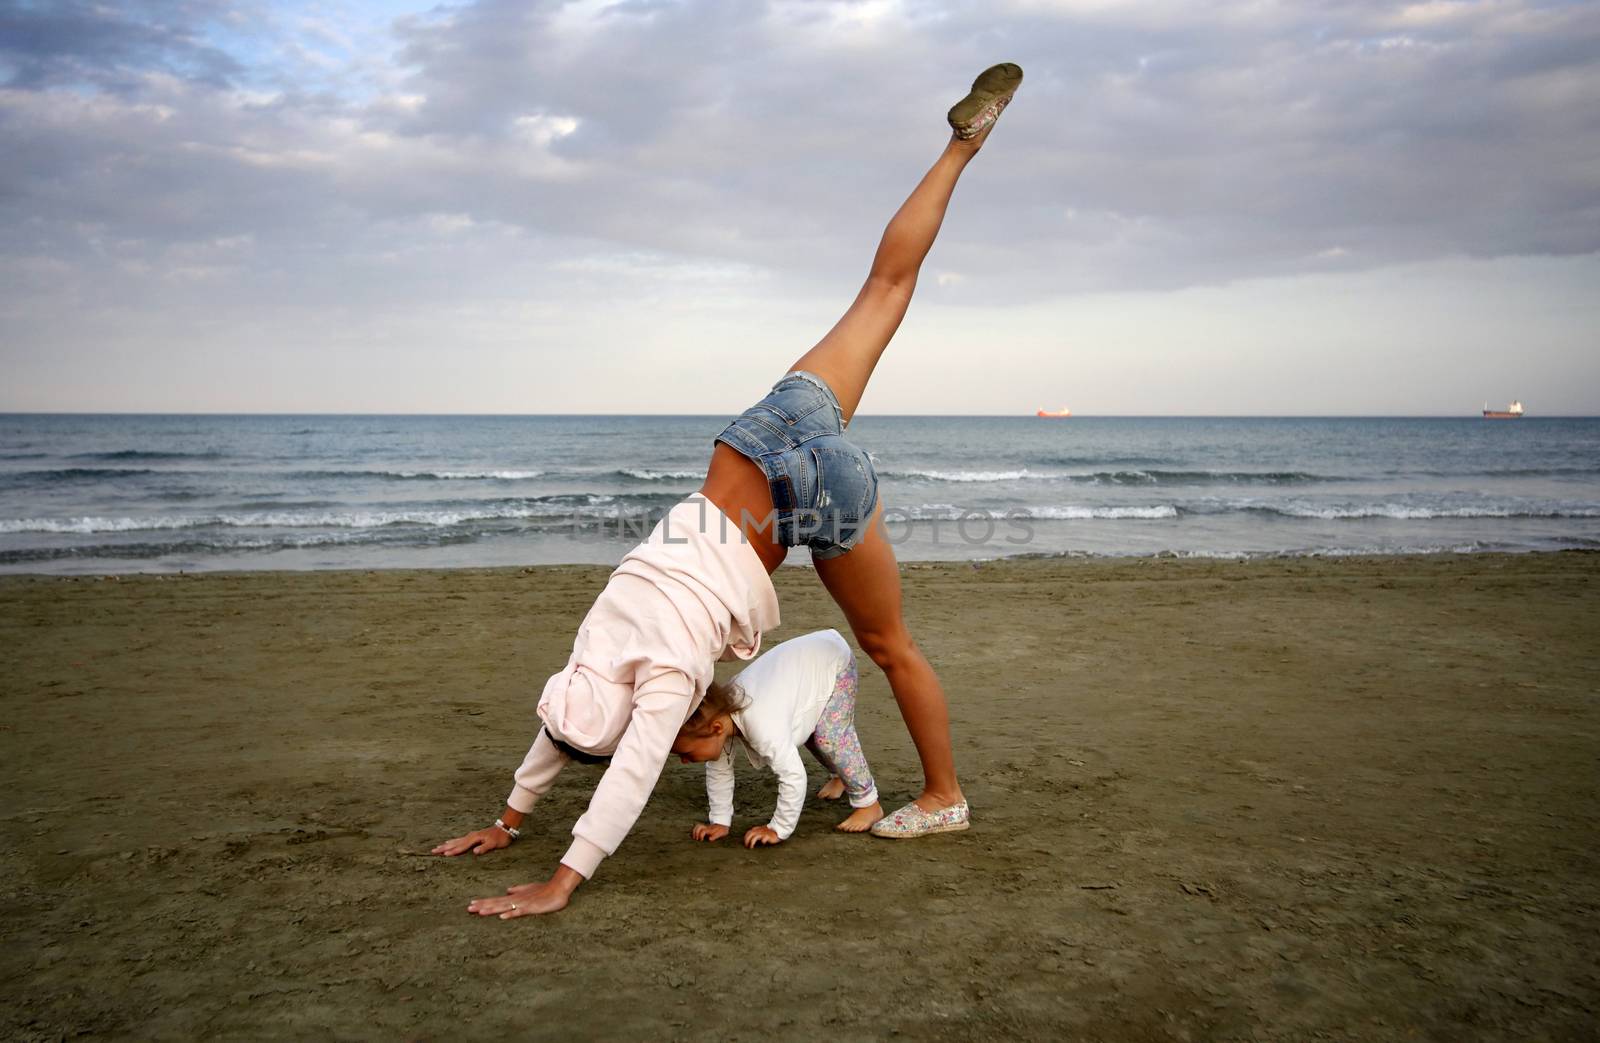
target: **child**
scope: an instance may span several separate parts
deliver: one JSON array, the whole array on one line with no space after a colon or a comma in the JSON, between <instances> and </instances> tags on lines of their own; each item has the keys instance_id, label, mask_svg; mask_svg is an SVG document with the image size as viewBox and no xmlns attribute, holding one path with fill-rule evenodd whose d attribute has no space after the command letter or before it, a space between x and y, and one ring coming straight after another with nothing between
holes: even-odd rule
<instances>
[{"instance_id":1,"label":"child","mask_svg":"<svg viewBox=\"0 0 1600 1043\"><path fill-rule=\"evenodd\" d=\"M907 311L922 263L934 243L957 181L983 144L1023 79L1021 68L1007 62L987 69L946 116L953 136L886 228L861 291L834 327L794 363L768 394L717 434L702 489L674 507L645 542L625 556L581 625L567 665L547 681L536 710L542 723L496 824L446 841L432 850L438 855L484 854L507 846L520 836L525 819L568 761L609 760L587 811L573 827L573 842L550 877L468 903L469 913L506 919L561 910L630 832L658 779L680 727L699 706L719 657L751 658L780 617L771 575L795 545L809 547L817 576L847 618L860 648L882 669L923 764L923 787L913 802L871 825L874 835L906 839L965 827L971 813L957 779L944 691L903 619L899 567L883 529L877 479L869 456L844 435L875 366ZM713 380L726 372L718 365L707 376Z\"/></svg>"},{"instance_id":2,"label":"child","mask_svg":"<svg viewBox=\"0 0 1600 1043\"><path fill-rule=\"evenodd\" d=\"M746 848L780 843L792 834L802 809L808 774L796 748L802 742L833 776L818 795L830 800L845 791L854 810L836 829L859 834L885 816L854 726L857 669L851 648L835 630L825 630L791 640L764 654L727 685L712 685L696 712L684 723L671 750L685 763L705 763L710 822L693 827L695 840L716 841L727 835L732 821L735 741L755 766L771 768L779 777L778 803L769 824L750 828L743 837Z\"/></svg>"}]
</instances>

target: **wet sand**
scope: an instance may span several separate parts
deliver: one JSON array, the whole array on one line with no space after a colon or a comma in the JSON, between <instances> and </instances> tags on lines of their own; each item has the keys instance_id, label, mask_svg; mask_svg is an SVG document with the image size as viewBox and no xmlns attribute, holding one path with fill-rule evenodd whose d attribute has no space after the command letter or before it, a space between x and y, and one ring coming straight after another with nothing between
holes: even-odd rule
<instances>
[{"instance_id":1,"label":"wet sand","mask_svg":"<svg viewBox=\"0 0 1600 1043\"><path fill-rule=\"evenodd\" d=\"M1600 1005L1600 555L1546 555L1266 561L1034 561L907 567L907 615L951 693L960 767L976 816L971 832L902 843L833 834L838 807L811 802L790 842L757 852L687 839L705 809L701 770L671 763L633 835L561 915L506 923L467 917L466 901L548 873L599 772L570 767L515 847L478 860L429 858L434 842L492 822L535 727L533 700L606 574L598 568L0 580L0 775L4 796L0 1037L866 1039L1345 1040L1593 1039ZM864 666L860 731L888 804L914 792L917 763L880 672ZM785 638L843 622L807 569L780 573ZM766 821L775 792L771 778L741 767L736 828Z\"/></svg>"}]
</instances>

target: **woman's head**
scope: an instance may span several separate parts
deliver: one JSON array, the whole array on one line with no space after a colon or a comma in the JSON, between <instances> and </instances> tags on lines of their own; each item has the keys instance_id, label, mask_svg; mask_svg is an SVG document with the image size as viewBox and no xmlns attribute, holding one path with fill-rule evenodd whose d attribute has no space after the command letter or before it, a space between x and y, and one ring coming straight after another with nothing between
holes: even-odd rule
<instances>
[{"instance_id":1,"label":"woman's head","mask_svg":"<svg viewBox=\"0 0 1600 1043\"><path fill-rule=\"evenodd\" d=\"M694 713L684 722L671 750L684 763L700 763L716 759L722 754L728 740L735 732L733 715L747 706L747 699L737 686L713 681L708 687L704 698Z\"/></svg>"}]
</instances>

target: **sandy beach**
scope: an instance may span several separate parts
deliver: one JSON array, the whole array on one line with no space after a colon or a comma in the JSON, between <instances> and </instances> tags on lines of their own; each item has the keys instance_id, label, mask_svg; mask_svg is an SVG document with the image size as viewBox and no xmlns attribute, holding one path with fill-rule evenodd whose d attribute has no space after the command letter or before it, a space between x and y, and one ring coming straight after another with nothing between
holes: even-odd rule
<instances>
[{"instance_id":1,"label":"sandy beach","mask_svg":"<svg viewBox=\"0 0 1600 1043\"><path fill-rule=\"evenodd\" d=\"M633 835L559 916L505 923L468 917L466 902L549 872L599 772L570 768L516 847L479 860L428 857L433 843L492 822L535 727L533 702L607 573L597 567L0 579L4 900L3 1037L423 1038L1333 1040L1592 1039L1600 1006L1600 554L1257 560L1047 560L906 567L907 616L950 691L960 768L976 817L971 832L903 844L832 833L840 809L811 801L791 841L756 853L687 839L705 809L701 770L671 763ZM916 759L880 672L864 665L861 736L891 806L915 792ZM784 639L843 621L807 569L780 572ZM766 821L774 784L742 765L735 828Z\"/></svg>"}]
</instances>

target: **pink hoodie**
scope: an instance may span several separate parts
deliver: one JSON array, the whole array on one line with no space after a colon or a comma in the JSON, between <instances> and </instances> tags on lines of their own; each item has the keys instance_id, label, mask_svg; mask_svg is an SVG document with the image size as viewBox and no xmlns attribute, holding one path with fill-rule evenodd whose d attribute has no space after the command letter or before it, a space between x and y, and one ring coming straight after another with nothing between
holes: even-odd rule
<instances>
[{"instance_id":1,"label":"pink hoodie","mask_svg":"<svg viewBox=\"0 0 1600 1043\"><path fill-rule=\"evenodd\" d=\"M526 814L549 788L567 759L546 737L545 732L581 750L612 757L586 812L573 827L574 841L561 861L587 878L618 847L638 817L662 771L680 726L699 705L719 658L751 659L758 653L763 633L780 623L776 593L764 565L733 522L705 498L696 493L674 507L644 542L626 554L581 625L567 666L548 680L536 710L545 724L518 771L507 805Z\"/></svg>"}]
</instances>

